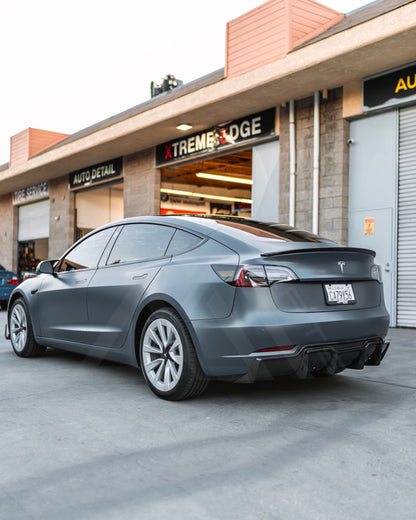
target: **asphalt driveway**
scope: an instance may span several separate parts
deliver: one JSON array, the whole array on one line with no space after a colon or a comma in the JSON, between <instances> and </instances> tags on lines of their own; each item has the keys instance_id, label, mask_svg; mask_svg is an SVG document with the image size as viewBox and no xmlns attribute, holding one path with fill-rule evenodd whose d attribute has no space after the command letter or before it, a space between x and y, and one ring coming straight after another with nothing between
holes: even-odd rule
<instances>
[{"instance_id":1,"label":"asphalt driveway","mask_svg":"<svg viewBox=\"0 0 416 520\"><path fill-rule=\"evenodd\" d=\"M416 505L416 330L392 329L389 334L392 345L381 367L368 367L363 371L347 371L332 378L285 381L252 385L212 383L206 393L197 400L175 403L158 400L147 388L141 375L135 369L50 349L43 358L21 359L14 355L8 341L0 337L0 516L2 520L39 519L46 520L83 519L262 520L267 519L298 520L307 519L414 520ZM5 312L0 312L0 329L4 329Z\"/></svg>"}]
</instances>

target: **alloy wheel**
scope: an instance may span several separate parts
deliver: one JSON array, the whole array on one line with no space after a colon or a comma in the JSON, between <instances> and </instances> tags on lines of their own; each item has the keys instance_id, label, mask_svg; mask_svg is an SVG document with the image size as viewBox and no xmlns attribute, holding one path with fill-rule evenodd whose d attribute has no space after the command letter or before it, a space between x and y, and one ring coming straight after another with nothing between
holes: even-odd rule
<instances>
[{"instance_id":1,"label":"alloy wheel","mask_svg":"<svg viewBox=\"0 0 416 520\"><path fill-rule=\"evenodd\" d=\"M162 318L158 318L150 323L146 330L143 341L143 368L147 377L153 386L160 391L166 392L175 388L179 381L183 370L184 358L182 341L178 331L175 327L169 320Z\"/></svg>"},{"instance_id":2,"label":"alloy wheel","mask_svg":"<svg viewBox=\"0 0 416 520\"><path fill-rule=\"evenodd\" d=\"M17 352L22 352L26 346L27 340L27 319L25 310L20 304L16 304L13 308L11 313L10 322L10 331L12 343L14 347Z\"/></svg>"}]
</instances>

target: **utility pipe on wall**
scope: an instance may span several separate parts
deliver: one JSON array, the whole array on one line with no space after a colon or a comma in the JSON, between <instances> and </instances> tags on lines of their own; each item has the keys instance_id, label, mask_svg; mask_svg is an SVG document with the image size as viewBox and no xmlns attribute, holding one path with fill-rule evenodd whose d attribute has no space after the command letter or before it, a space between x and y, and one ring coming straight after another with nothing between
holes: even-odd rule
<instances>
[{"instance_id":1,"label":"utility pipe on wall","mask_svg":"<svg viewBox=\"0 0 416 520\"><path fill-rule=\"evenodd\" d=\"M296 186L296 157L295 134L295 105L294 100L290 100L289 105L289 144L290 176L289 199L289 224L294 227L295 225L295 206L296 198L295 200Z\"/></svg>"},{"instance_id":2,"label":"utility pipe on wall","mask_svg":"<svg viewBox=\"0 0 416 520\"><path fill-rule=\"evenodd\" d=\"M313 199L312 222L312 232L318 235L319 227L319 165L320 143L319 139L320 129L320 108L319 91L314 93L314 130L313 153Z\"/></svg>"}]
</instances>

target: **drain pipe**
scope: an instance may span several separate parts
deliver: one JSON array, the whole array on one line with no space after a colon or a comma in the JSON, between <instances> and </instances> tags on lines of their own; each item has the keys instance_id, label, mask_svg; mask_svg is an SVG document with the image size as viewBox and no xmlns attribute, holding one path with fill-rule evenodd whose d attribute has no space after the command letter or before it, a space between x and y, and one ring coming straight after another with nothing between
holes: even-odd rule
<instances>
[{"instance_id":1,"label":"drain pipe","mask_svg":"<svg viewBox=\"0 0 416 520\"><path fill-rule=\"evenodd\" d=\"M314 94L314 129L313 152L313 199L312 222L312 231L314 234L318 234L319 228L319 165L320 143L319 139L320 127L320 102L319 98L320 94L318 90Z\"/></svg>"},{"instance_id":2,"label":"drain pipe","mask_svg":"<svg viewBox=\"0 0 416 520\"><path fill-rule=\"evenodd\" d=\"M294 100L290 100L289 105L289 134L290 156L290 176L289 199L289 223L293 228L295 225L295 204L296 182L296 157L295 134L295 105Z\"/></svg>"}]
</instances>

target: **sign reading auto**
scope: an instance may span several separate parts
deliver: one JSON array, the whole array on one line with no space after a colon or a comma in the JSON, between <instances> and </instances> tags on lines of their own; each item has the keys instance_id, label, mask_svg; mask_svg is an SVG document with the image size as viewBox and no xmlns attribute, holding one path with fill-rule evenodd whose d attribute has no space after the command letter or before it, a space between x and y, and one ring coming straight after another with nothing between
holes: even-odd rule
<instances>
[{"instance_id":1,"label":"sign reading auto","mask_svg":"<svg viewBox=\"0 0 416 520\"><path fill-rule=\"evenodd\" d=\"M70 173L70 189L86 186L95 183L111 180L122 175L122 158L118 158L107 162L87 167L87 168Z\"/></svg>"},{"instance_id":2,"label":"sign reading auto","mask_svg":"<svg viewBox=\"0 0 416 520\"><path fill-rule=\"evenodd\" d=\"M251 115L205 131L182 139L169 142L157 146L156 151L156 165L160 166L164 164L215 151L230 147L234 145L269 136L275 134L275 108L257 114Z\"/></svg>"},{"instance_id":3,"label":"sign reading auto","mask_svg":"<svg viewBox=\"0 0 416 520\"><path fill-rule=\"evenodd\" d=\"M401 104L416 100L416 63L370 78L363 80L363 110L366 111L375 108L381 108L387 106Z\"/></svg>"}]
</instances>

